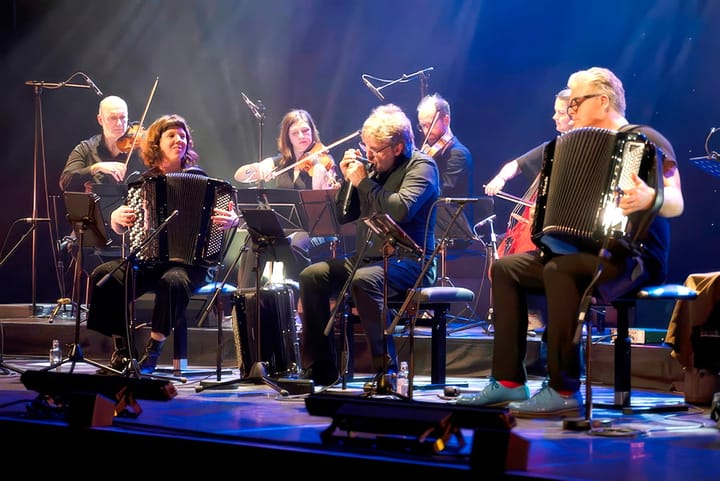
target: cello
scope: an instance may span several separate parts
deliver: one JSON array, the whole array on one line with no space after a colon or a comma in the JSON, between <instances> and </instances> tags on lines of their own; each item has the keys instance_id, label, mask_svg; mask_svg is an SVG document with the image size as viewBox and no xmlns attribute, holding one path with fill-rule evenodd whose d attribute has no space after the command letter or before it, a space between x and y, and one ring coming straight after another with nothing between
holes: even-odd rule
<instances>
[{"instance_id":1,"label":"cello","mask_svg":"<svg viewBox=\"0 0 720 481\"><path fill-rule=\"evenodd\" d=\"M498 258L507 255L535 250L536 246L532 241L531 236L533 210L537 194L538 186L540 178L538 175L525 193L522 198L515 197L501 191L496 194L498 197L515 202L516 204L508 219L508 225L506 233L504 237L498 246L497 251Z\"/></svg>"}]
</instances>

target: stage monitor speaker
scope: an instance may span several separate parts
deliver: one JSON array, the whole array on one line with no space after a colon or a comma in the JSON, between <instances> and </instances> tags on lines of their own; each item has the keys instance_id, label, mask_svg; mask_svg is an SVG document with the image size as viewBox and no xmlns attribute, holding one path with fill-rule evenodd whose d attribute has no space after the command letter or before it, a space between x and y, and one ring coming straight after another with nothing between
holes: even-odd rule
<instances>
[{"instance_id":1,"label":"stage monitor speaker","mask_svg":"<svg viewBox=\"0 0 720 481\"><path fill-rule=\"evenodd\" d=\"M321 435L321 441L355 447L407 452L423 455L445 455L463 458L469 463L471 469L483 474L499 475L507 470L523 470L527 468L529 442L511 432L516 421L506 408L493 408L462 406L447 403L423 402L327 393L314 393L305 398L306 408L310 415L329 417L334 421ZM472 430L472 444L469 454L466 449L462 430Z\"/></svg>"},{"instance_id":2,"label":"stage monitor speaker","mask_svg":"<svg viewBox=\"0 0 720 481\"><path fill-rule=\"evenodd\" d=\"M110 399L116 400L120 397L131 394L134 399L141 399L167 401L175 397L177 393L175 386L169 381L156 379L133 378L121 376L84 374L26 370L21 376L21 380L26 388L42 394L64 395L84 393L94 393L101 394Z\"/></svg>"}]
</instances>

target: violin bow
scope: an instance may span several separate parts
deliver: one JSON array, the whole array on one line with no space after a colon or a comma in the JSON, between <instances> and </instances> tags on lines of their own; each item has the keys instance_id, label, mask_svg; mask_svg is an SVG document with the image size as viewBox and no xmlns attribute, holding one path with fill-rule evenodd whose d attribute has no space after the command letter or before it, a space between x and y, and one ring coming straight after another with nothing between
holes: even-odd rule
<instances>
[{"instance_id":1,"label":"violin bow","mask_svg":"<svg viewBox=\"0 0 720 481\"><path fill-rule=\"evenodd\" d=\"M527 200L502 191L498 191L495 195L496 197L513 202L528 207L533 207L534 203L527 201Z\"/></svg>"},{"instance_id":2,"label":"violin bow","mask_svg":"<svg viewBox=\"0 0 720 481\"><path fill-rule=\"evenodd\" d=\"M434 115L433 120L429 128L427 133L424 138L422 146L420 150L425 153L425 147L430 147L427 143L430 133L436 124L439 119L440 112L437 109Z\"/></svg>"},{"instance_id":3,"label":"violin bow","mask_svg":"<svg viewBox=\"0 0 720 481\"><path fill-rule=\"evenodd\" d=\"M126 167L128 166L133 151L134 151L137 141L140 136L140 132L142 132L142 127L144 123L151 102L157 87L159 81L159 77L156 77L154 84L152 88L148 99L146 103L145 108L141 117L139 125L137 134L135 135L126 159L125 162Z\"/></svg>"},{"instance_id":4,"label":"violin bow","mask_svg":"<svg viewBox=\"0 0 720 481\"><path fill-rule=\"evenodd\" d=\"M267 180L272 180L278 177L278 176L302 163L313 160L321 155L327 153L331 149L345 142L346 142L359 135L361 131L359 130L346 136L318 151L314 153L302 158L294 163L284 167L284 168L271 172Z\"/></svg>"}]
</instances>

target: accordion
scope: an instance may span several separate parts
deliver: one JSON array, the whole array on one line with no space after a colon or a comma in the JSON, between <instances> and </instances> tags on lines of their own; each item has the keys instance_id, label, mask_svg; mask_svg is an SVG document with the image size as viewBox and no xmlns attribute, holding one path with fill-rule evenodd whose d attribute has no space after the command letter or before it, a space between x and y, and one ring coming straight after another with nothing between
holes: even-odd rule
<instances>
[{"instance_id":1,"label":"accordion","mask_svg":"<svg viewBox=\"0 0 720 481\"><path fill-rule=\"evenodd\" d=\"M174 261L187 265L198 265L208 267L219 264L223 259L226 231L213 224L211 220L215 208L227 209L233 197L234 188L227 182L197 174L185 173L169 173L171 174L148 177L140 181L129 184L126 204L134 208L137 215L136 221L128 232L129 246L132 252L139 248L136 258L142 263ZM157 230L176 210L178 214L166 224L164 228L155 234Z\"/></svg>"},{"instance_id":2,"label":"accordion","mask_svg":"<svg viewBox=\"0 0 720 481\"><path fill-rule=\"evenodd\" d=\"M532 228L532 240L543 251L558 254L566 254L578 252L598 252L602 248L612 252L636 249L638 240L643 236L662 203L662 172L655 146L642 132L623 132L591 127L585 127L572 130L559 136L548 144L545 149ZM618 206L623 190L634 187L631 176L634 172L657 192L656 201L651 209L624 216Z\"/></svg>"}]
</instances>

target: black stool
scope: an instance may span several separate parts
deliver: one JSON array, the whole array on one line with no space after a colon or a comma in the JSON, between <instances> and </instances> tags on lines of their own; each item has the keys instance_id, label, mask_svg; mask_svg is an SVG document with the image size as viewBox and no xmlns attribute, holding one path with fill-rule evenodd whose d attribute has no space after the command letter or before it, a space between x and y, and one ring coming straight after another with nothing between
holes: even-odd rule
<instances>
[{"instance_id":1,"label":"black stool","mask_svg":"<svg viewBox=\"0 0 720 481\"><path fill-rule=\"evenodd\" d=\"M447 315L452 303L460 302L465 303L472 302L475 296L473 291L466 288L437 286L420 288L416 290L406 316L410 318L411 357L414 340L414 326L418 324L431 327L431 384L444 384L446 379L447 327ZM347 322L345 328L348 346L347 378L352 379L354 357L352 348L354 340L353 323ZM399 309L404 304L404 300L392 300L388 302L388 307L392 309ZM432 317L419 319L417 317L420 311L432 311ZM410 362L410 384L412 385L414 363Z\"/></svg>"},{"instance_id":2,"label":"black stool","mask_svg":"<svg viewBox=\"0 0 720 481\"><path fill-rule=\"evenodd\" d=\"M685 403L669 403L652 406L639 406L633 407L631 401L631 340L629 334L629 327L635 317L636 301L641 300L688 300L695 299L698 295L697 291L680 284L665 284L645 287L633 294L619 298L610 303L617 309L617 334L614 350L614 403L593 403L593 407L622 410L626 414L641 412L687 411L688 407ZM589 378L586 382L590 382Z\"/></svg>"}]
</instances>

